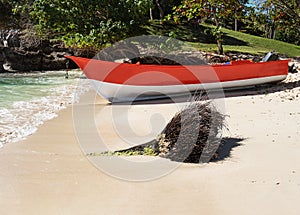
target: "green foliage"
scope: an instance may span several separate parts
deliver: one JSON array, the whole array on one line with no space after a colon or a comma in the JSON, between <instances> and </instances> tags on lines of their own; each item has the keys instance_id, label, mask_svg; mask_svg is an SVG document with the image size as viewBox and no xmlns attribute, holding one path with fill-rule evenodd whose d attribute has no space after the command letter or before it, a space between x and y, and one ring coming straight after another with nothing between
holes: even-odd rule
<instances>
[{"instance_id":1,"label":"green foliage","mask_svg":"<svg viewBox=\"0 0 300 215\"><path fill-rule=\"evenodd\" d=\"M275 39L279 39L283 41L292 42L299 45L300 43L300 36L299 38L300 32L300 1L292 0L272 0L274 1L267 0L265 4L269 9L273 26L273 38Z\"/></svg>"},{"instance_id":2,"label":"green foliage","mask_svg":"<svg viewBox=\"0 0 300 215\"><path fill-rule=\"evenodd\" d=\"M224 45L224 52L236 52L249 53L263 55L270 51L274 50L279 53L286 56L291 57L300 57L300 47L295 45L286 43L281 41L274 40L251 35L222 28L222 31L225 37L223 42L226 44L228 38L235 38L235 40L243 41L244 45L231 45L233 44ZM197 48L202 50L209 51L216 50L211 44L199 43L194 43L190 44Z\"/></svg>"},{"instance_id":3,"label":"green foliage","mask_svg":"<svg viewBox=\"0 0 300 215\"><path fill-rule=\"evenodd\" d=\"M219 26L216 27L215 25L213 28L206 28L204 32L205 33L211 35L212 35L217 39L215 40L223 41L222 37L224 34L222 30L220 29L223 29Z\"/></svg>"},{"instance_id":4,"label":"green foliage","mask_svg":"<svg viewBox=\"0 0 300 215\"><path fill-rule=\"evenodd\" d=\"M289 57L300 57L300 46L295 45L286 43L281 41L269 39L251 35L237 31L229 30L225 28L220 28L222 35L224 52L232 52L249 53L257 55L264 55L268 52L274 50L279 53L285 55ZM193 25L185 22L181 24L175 24L171 22L166 22L163 26L159 25L159 22L151 22L151 24L146 26L146 29L149 34L163 35L167 36L172 32L176 32L176 38L186 42L193 47L202 51L215 52L217 51L217 47L213 43L211 34L215 26L205 24L201 24L197 29L193 28Z\"/></svg>"},{"instance_id":5,"label":"green foliage","mask_svg":"<svg viewBox=\"0 0 300 215\"><path fill-rule=\"evenodd\" d=\"M243 29L245 32L264 37L288 42L296 44L300 44L300 2L293 0L271 0L264 0L260 1L255 1L257 5L247 7L247 12L242 20L243 24Z\"/></svg>"},{"instance_id":6,"label":"green foliage","mask_svg":"<svg viewBox=\"0 0 300 215\"><path fill-rule=\"evenodd\" d=\"M120 21L118 21L114 22L110 19L105 22L106 21L101 21L98 29L91 29L89 33L73 33L73 32L63 35L61 39L65 42L66 45L71 47L86 48L90 47L99 48L103 47L116 41L118 41L126 37L127 29L125 24Z\"/></svg>"},{"instance_id":7,"label":"green foliage","mask_svg":"<svg viewBox=\"0 0 300 215\"><path fill-rule=\"evenodd\" d=\"M238 16L243 9L243 5L239 1L233 0L224 1L218 0L198 1L200 0L183 0L181 5L173 8L173 17L175 22L185 20L189 20L200 19L209 20L215 23L216 26L222 25L223 22L230 17Z\"/></svg>"},{"instance_id":8,"label":"green foliage","mask_svg":"<svg viewBox=\"0 0 300 215\"><path fill-rule=\"evenodd\" d=\"M19 14L15 14L13 13L13 9L16 3L15 0L0 0L0 29L8 30L11 28L17 28L19 27L19 23L18 23L20 16L19 18Z\"/></svg>"},{"instance_id":9,"label":"green foliage","mask_svg":"<svg viewBox=\"0 0 300 215\"><path fill-rule=\"evenodd\" d=\"M271 38L300 45L300 0L257 0L251 2L257 2L255 6L246 4L248 0L209 0L205 1L195 0L83 0L0 0L0 30L19 29L25 29L29 27L38 31L40 36L44 39L62 39L68 46L81 47L79 48L92 47L99 48L131 36L135 36L140 34L140 27L148 23L150 7L154 17L160 18L161 12L166 15L165 20L171 20L178 24L181 23L188 23L187 27L193 26L200 31L202 30L198 23L212 24L216 27L211 29L207 35L214 37L213 41L222 45L224 37L222 29L229 28L233 29L234 23L238 23L238 29L244 32L263 37ZM199 40L197 33L193 32L186 35L182 27L178 25L164 35L172 38L187 39L190 41L195 41ZM166 31L162 28L169 27L167 22L161 21L159 31ZM159 34L159 32L151 32L154 34Z\"/></svg>"},{"instance_id":10,"label":"green foliage","mask_svg":"<svg viewBox=\"0 0 300 215\"><path fill-rule=\"evenodd\" d=\"M198 20L209 20L215 24L215 28L212 33L215 37L218 45L218 50L219 54L223 54L222 41L222 33L219 28L224 24L226 19L237 16L243 8L239 1L235 0L229 0L225 1L217 0L209 0L205 1L193 0L183 0L181 5L174 7L173 18L176 23L182 22L180 21L185 20L191 21L192 20L198 22ZM166 18L170 19L170 15Z\"/></svg>"},{"instance_id":11,"label":"green foliage","mask_svg":"<svg viewBox=\"0 0 300 215\"><path fill-rule=\"evenodd\" d=\"M84 47L91 46L101 47L105 44L114 42L129 36L133 35L140 24L144 23L147 19L145 15L152 6L152 0L40 0L36 1L33 1L29 4L18 5L16 11L27 13L31 16L31 21L38 27L40 34L47 34L50 38L57 37L61 37L70 46Z\"/></svg>"}]
</instances>

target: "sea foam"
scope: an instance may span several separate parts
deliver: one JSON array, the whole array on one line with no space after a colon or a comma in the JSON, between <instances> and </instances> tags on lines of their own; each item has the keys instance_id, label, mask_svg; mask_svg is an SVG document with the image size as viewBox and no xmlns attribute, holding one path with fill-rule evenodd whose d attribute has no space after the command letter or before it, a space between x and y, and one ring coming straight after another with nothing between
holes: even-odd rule
<instances>
[{"instance_id":1,"label":"sea foam","mask_svg":"<svg viewBox=\"0 0 300 215\"><path fill-rule=\"evenodd\" d=\"M46 121L52 119L57 116L58 111L65 109L69 105L75 103L81 93L82 94L89 89L89 85L85 86L78 86L77 82L74 82L45 89L47 96L35 97L25 101L14 101L10 107L0 108L0 147L7 143L12 142L16 142L22 140L28 136L36 132L39 126L43 124Z\"/></svg>"}]
</instances>

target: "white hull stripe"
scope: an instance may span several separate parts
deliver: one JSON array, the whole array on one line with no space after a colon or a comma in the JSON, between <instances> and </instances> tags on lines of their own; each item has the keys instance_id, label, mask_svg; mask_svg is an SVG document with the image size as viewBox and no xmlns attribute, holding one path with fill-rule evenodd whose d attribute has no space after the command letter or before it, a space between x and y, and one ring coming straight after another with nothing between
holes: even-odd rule
<instances>
[{"instance_id":1,"label":"white hull stripe","mask_svg":"<svg viewBox=\"0 0 300 215\"><path fill-rule=\"evenodd\" d=\"M142 86L126 85L103 82L95 80L91 80L94 87L99 95L110 101L119 102L126 101L151 99L175 95L178 94L186 94L198 90L206 90L219 89L234 88L250 86L268 83L281 81L285 79L287 75L280 75L276 76L273 76L258 78L231 81L199 84L176 85L160 86Z\"/></svg>"}]
</instances>

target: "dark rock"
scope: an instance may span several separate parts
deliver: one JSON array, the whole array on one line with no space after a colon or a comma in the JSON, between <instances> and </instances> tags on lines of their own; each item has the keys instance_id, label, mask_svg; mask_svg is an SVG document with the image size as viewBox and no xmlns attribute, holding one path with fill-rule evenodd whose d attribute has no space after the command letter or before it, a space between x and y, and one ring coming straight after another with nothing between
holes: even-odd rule
<instances>
[{"instance_id":1,"label":"dark rock","mask_svg":"<svg viewBox=\"0 0 300 215\"><path fill-rule=\"evenodd\" d=\"M254 56L252 60L254 61L252 62L258 62L262 61L262 57L258 56Z\"/></svg>"},{"instance_id":2,"label":"dark rock","mask_svg":"<svg viewBox=\"0 0 300 215\"><path fill-rule=\"evenodd\" d=\"M2 62L0 58L0 73L8 72L4 69L3 63L4 65L4 61L3 60Z\"/></svg>"},{"instance_id":3,"label":"dark rock","mask_svg":"<svg viewBox=\"0 0 300 215\"><path fill-rule=\"evenodd\" d=\"M48 55L52 53L53 51L54 50L50 47L45 47L43 50L44 54Z\"/></svg>"},{"instance_id":4,"label":"dark rock","mask_svg":"<svg viewBox=\"0 0 300 215\"><path fill-rule=\"evenodd\" d=\"M24 71L58 70L69 68L77 68L77 65L73 63L69 63L69 60L64 57L66 55L74 55L74 50L65 47L64 43L61 41L52 41L41 39L35 31L31 29L27 29L21 32L12 32L11 35L10 40L7 47L0 47L0 72L4 71L3 64L6 64L11 70ZM82 51L75 50L78 52L78 56L87 56L87 54L82 55Z\"/></svg>"},{"instance_id":5,"label":"dark rock","mask_svg":"<svg viewBox=\"0 0 300 215\"><path fill-rule=\"evenodd\" d=\"M28 51L21 48L10 48L8 47L3 49L3 52L5 56L5 60L9 67L13 70L26 71L49 70L55 70L66 69L66 64L68 60L63 55L69 55L72 53L64 52L58 52L48 51L51 49L49 48L46 54L43 50L33 51ZM73 66L68 68L74 68L74 64Z\"/></svg>"},{"instance_id":6,"label":"dark rock","mask_svg":"<svg viewBox=\"0 0 300 215\"><path fill-rule=\"evenodd\" d=\"M75 48L73 49L67 49L66 52L70 53L70 55L78 56L88 58L94 58L98 51L99 50L88 48L90 49L83 49Z\"/></svg>"},{"instance_id":7,"label":"dark rock","mask_svg":"<svg viewBox=\"0 0 300 215\"><path fill-rule=\"evenodd\" d=\"M11 30L7 33L9 34L6 36L7 45L10 47L20 47L20 40L19 36L18 31Z\"/></svg>"},{"instance_id":8,"label":"dark rock","mask_svg":"<svg viewBox=\"0 0 300 215\"><path fill-rule=\"evenodd\" d=\"M4 69L3 63L4 65L5 62L5 57L2 50L3 50L4 47L0 47L0 73L8 72Z\"/></svg>"},{"instance_id":9,"label":"dark rock","mask_svg":"<svg viewBox=\"0 0 300 215\"><path fill-rule=\"evenodd\" d=\"M3 66L3 63L0 62L0 73L2 73L6 72L6 71Z\"/></svg>"}]
</instances>

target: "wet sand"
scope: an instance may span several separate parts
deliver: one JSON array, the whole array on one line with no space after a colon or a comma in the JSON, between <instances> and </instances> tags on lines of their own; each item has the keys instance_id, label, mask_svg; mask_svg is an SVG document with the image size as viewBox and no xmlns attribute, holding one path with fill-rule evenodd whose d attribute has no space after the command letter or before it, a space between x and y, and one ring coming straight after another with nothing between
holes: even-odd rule
<instances>
[{"instance_id":1,"label":"wet sand","mask_svg":"<svg viewBox=\"0 0 300 215\"><path fill-rule=\"evenodd\" d=\"M228 148L222 160L205 164L182 164L149 157L137 157L121 158L128 166L115 166L116 157L100 157L86 156L87 152L108 148L113 150L122 148L154 138L167 121L178 110L171 104L158 104L138 105L129 108L123 105L114 108L99 97L94 98L92 93L81 103L60 112L58 117L45 123L37 132L23 141L7 144L0 151L0 214L273 214L299 214L300 184L300 74L294 74L285 82L269 88L262 88L251 93L227 94L225 100L228 130L222 135L228 139ZM141 177L149 180L142 182L133 182L132 180ZM96 145L100 135L105 145ZM121 120L125 109L125 117L130 116L130 121ZM130 133L121 129L129 126L134 132ZM105 165L105 171L98 169L99 165ZM147 163L155 164L144 167ZM137 139L135 134L141 134ZM115 116L112 122L111 115ZM156 179L150 180L155 175Z\"/></svg>"}]
</instances>

